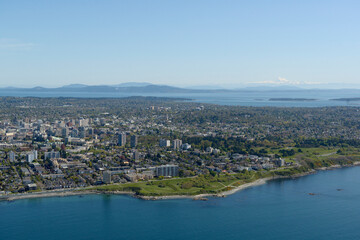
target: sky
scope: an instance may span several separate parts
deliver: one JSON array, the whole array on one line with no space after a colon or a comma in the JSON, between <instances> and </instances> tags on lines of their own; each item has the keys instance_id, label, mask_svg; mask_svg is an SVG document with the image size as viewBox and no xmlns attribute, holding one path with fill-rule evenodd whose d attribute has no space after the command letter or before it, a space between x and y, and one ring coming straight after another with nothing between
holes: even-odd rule
<instances>
[{"instance_id":1,"label":"sky","mask_svg":"<svg viewBox=\"0 0 360 240\"><path fill-rule=\"evenodd\" d=\"M360 33L359 29L360 17L360 0L252 0L101 0L31 0L0 0L0 86L32 87L36 86L53 87L77 83L92 85L108 85L126 82L147 82L177 86L220 86L229 88L246 86L261 85L339 88L346 87L360 87Z\"/></svg>"}]
</instances>

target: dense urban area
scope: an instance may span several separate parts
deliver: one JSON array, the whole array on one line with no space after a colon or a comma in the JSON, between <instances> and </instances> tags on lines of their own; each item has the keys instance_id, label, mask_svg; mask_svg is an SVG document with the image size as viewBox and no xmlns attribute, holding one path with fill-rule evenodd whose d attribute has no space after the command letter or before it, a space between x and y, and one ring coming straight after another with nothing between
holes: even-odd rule
<instances>
[{"instance_id":1,"label":"dense urban area","mask_svg":"<svg viewBox=\"0 0 360 240\"><path fill-rule=\"evenodd\" d=\"M272 173L280 175L303 168L327 166L333 164L347 164L358 159L357 148L360 144L359 107L290 108L225 106L195 103L185 99L145 97L134 97L118 99L44 98L1 97L0 105L0 194L5 195L9 194L62 189L76 189L113 184L120 186L131 183L144 182L148 185L156 184L156 188L167 188L174 192L190 193L192 188L199 190L212 186L209 182L228 180L249 179L253 176L260 177ZM174 185L168 184L174 179L183 179Z\"/></svg>"}]
</instances>

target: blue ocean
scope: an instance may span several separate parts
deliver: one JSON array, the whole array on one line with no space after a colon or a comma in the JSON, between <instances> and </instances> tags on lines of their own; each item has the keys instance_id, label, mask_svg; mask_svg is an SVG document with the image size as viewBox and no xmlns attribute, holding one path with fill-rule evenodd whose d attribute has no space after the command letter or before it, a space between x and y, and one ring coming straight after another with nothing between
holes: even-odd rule
<instances>
[{"instance_id":1,"label":"blue ocean","mask_svg":"<svg viewBox=\"0 0 360 240\"><path fill-rule=\"evenodd\" d=\"M260 239L289 240L303 239L333 240L360 239L360 230L359 226L360 218L360 167L353 167L327 171L321 171L315 174L293 179L272 180L266 184L246 189L225 198L211 198L207 201L196 201L189 199L149 201L136 199L128 196L110 195L95 195L17 200L12 202L0 202L0 240L52 240L75 239L79 240L112 239L171 239L175 240L192 239L244 239L255 240Z\"/></svg>"},{"instance_id":2,"label":"blue ocean","mask_svg":"<svg viewBox=\"0 0 360 240\"><path fill-rule=\"evenodd\" d=\"M8 90L0 89L0 96L30 97L67 97L90 98L120 98L134 96L145 96L166 97L187 98L194 102L207 103L223 105L251 106L260 107L264 106L283 107L315 107L338 106L360 106L360 101L336 101L332 99L345 98L360 98L360 90L356 89L352 90L312 90L290 91L248 91L226 92L215 92L179 93L137 93L115 92L71 92L61 91L55 92L47 91L30 91ZM294 100L288 101L268 101L273 98L297 98L314 99L314 101L298 101Z\"/></svg>"}]
</instances>

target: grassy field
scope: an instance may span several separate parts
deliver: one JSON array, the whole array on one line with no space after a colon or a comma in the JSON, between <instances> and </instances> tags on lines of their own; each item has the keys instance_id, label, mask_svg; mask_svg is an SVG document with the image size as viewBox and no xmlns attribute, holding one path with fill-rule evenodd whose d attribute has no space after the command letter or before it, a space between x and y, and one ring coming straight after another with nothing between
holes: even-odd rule
<instances>
[{"instance_id":1,"label":"grassy field","mask_svg":"<svg viewBox=\"0 0 360 240\"><path fill-rule=\"evenodd\" d=\"M179 195L195 195L205 193L209 193L216 194L240 185L246 183L254 181L257 179L265 177L270 175L268 171L258 172L253 171L249 172L247 171L243 173L233 174L222 174L214 176L209 175L205 176L202 175L191 178L179 178L156 181L157 180L152 181L132 183L120 184L116 184L94 187L93 190L108 192L109 191L130 191L140 195L147 196Z\"/></svg>"},{"instance_id":2,"label":"grassy field","mask_svg":"<svg viewBox=\"0 0 360 240\"><path fill-rule=\"evenodd\" d=\"M260 171L244 171L240 173L232 174L204 175L188 178L178 178L161 180L157 180L122 184L114 184L95 187L86 190L94 190L102 192L111 192L115 191L132 192L138 195L145 196L194 195L206 193L211 194L217 194L243 184L252 182L260 178L282 176L290 176L307 172L312 169L327 167L334 165L350 165L356 161L360 161L360 154L358 149L350 148L343 149L337 148L303 148L301 152L297 152L294 156L288 157L285 160L299 163L302 166L287 168L282 168L269 171L264 170Z\"/></svg>"}]
</instances>

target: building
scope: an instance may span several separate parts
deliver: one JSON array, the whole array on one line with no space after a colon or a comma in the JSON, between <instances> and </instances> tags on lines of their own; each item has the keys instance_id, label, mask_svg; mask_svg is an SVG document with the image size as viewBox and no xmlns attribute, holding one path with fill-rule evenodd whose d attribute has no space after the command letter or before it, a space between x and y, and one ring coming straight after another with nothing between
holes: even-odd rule
<instances>
[{"instance_id":1,"label":"building","mask_svg":"<svg viewBox=\"0 0 360 240\"><path fill-rule=\"evenodd\" d=\"M170 140L164 139L160 139L159 144L160 147L170 147Z\"/></svg>"},{"instance_id":2,"label":"building","mask_svg":"<svg viewBox=\"0 0 360 240\"><path fill-rule=\"evenodd\" d=\"M179 175L179 169L178 165L162 165L155 168L155 176L169 176L174 177Z\"/></svg>"},{"instance_id":3,"label":"building","mask_svg":"<svg viewBox=\"0 0 360 240\"><path fill-rule=\"evenodd\" d=\"M132 135L131 138L130 145L133 149L134 148L137 146L137 136L136 135Z\"/></svg>"},{"instance_id":4,"label":"building","mask_svg":"<svg viewBox=\"0 0 360 240\"><path fill-rule=\"evenodd\" d=\"M219 155L221 151L220 150L215 148L214 150L213 148L213 154L217 155L218 153Z\"/></svg>"},{"instance_id":5,"label":"building","mask_svg":"<svg viewBox=\"0 0 360 240\"><path fill-rule=\"evenodd\" d=\"M62 128L61 134L63 138L65 138L69 136L69 129L67 127L63 127L65 128Z\"/></svg>"},{"instance_id":6,"label":"building","mask_svg":"<svg viewBox=\"0 0 360 240\"><path fill-rule=\"evenodd\" d=\"M137 182L137 181L139 178L138 174L134 173L129 173L124 175L125 179L126 179L131 182Z\"/></svg>"},{"instance_id":7,"label":"building","mask_svg":"<svg viewBox=\"0 0 360 240\"><path fill-rule=\"evenodd\" d=\"M111 172L109 171L104 171L103 174L103 182L107 184L110 184L112 180L111 179Z\"/></svg>"},{"instance_id":8,"label":"building","mask_svg":"<svg viewBox=\"0 0 360 240\"><path fill-rule=\"evenodd\" d=\"M37 185L35 183L31 183L26 185L26 190L36 190L37 189Z\"/></svg>"},{"instance_id":9,"label":"building","mask_svg":"<svg viewBox=\"0 0 360 240\"><path fill-rule=\"evenodd\" d=\"M8 158L10 162L14 162L16 158L15 157L15 153L12 151L10 151L8 155Z\"/></svg>"},{"instance_id":10,"label":"building","mask_svg":"<svg viewBox=\"0 0 360 240\"><path fill-rule=\"evenodd\" d=\"M94 129L92 128L88 128L88 135L92 136L93 134L94 136Z\"/></svg>"},{"instance_id":11,"label":"building","mask_svg":"<svg viewBox=\"0 0 360 240\"><path fill-rule=\"evenodd\" d=\"M285 162L284 159L278 158L280 159L275 160L274 163L279 167L285 166Z\"/></svg>"},{"instance_id":12,"label":"building","mask_svg":"<svg viewBox=\"0 0 360 240\"><path fill-rule=\"evenodd\" d=\"M88 126L89 124L89 119L79 119L78 121L78 125L81 127Z\"/></svg>"},{"instance_id":13,"label":"building","mask_svg":"<svg viewBox=\"0 0 360 240\"><path fill-rule=\"evenodd\" d=\"M26 161L29 163L31 163L38 158L38 155L36 150L33 151L28 153L27 153L26 157Z\"/></svg>"},{"instance_id":14,"label":"building","mask_svg":"<svg viewBox=\"0 0 360 240\"><path fill-rule=\"evenodd\" d=\"M133 158L135 161L139 160L139 153L136 149L133 153Z\"/></svg>"},{"instance_id":15,"label":"building","mask_svg":"<svg viewBox=\"0 0 360 240\"><path fill-rule=\"evenodd\" d=\"M33 150L32 153L34 154L34 158L37 159L38 159L38 154L37 150Z\"/></svg>"},{"instance_id":16,"label":"building","mask_svg":"<svg viewBox=\"0 0 360 240\"><path fill-rule=\"evenodd\" d=\"M44 158L45 160L49 159L53 159L60 158L60 152L52 150L51 152L45 152L44 154Z\"/></svg>"},{"instance_id":17,"label":"building","mask_svg":"<svg viewBox=\"0 0 360 240\"><path fill-rule=\"evenodd\" d=\"M70 136L76 138L79 136L79 130L77 129L72 129L71 133L70 131Z\"/></svg>"},{"instance_id":18,"label":"building","mask_svg":"<svg viewBox=\"0 0 360 240\"><path fill-rule=\"evenodd\" d=\"M35 160L34 155L33 153L28 153L26 156L26 161L29 163L31 163Z\"/></svg>"},{"instance_id":19,"label":"building","mask_svg":"<svg viewBox=\"0 0 360 240\"><path fill-rule=\"evenodd\" d=\"M121 146L125 146L126 144L126 133L120 133L118 139L118 145Z\"/></svg>"},{"instance_id":20,"label":"building","mask_svg":"<svg viewBox=\"0 0 360 240\"><path fill-rule=\"evenodd\" d=\"M153 178L153 172L151 171L145 171L141 173L129 173L124 175L125 179L127 179L127 180L132 182L136 182L141 179L142 180L149 180Z\"/></svg>"},{"instance_id":21,"label":"building","mask_svg":"<svg viewBox=\"0 0 360 240\"><path fill-rule=\"evenodd\" d=\"M85 139L82 138L68 137L66 138L65 139L65 143L68 144L73 145L82 146L86 145L86 143Z\"/></svg>"},{"instance_id":22,"label":"building","mask_svg":"<svg viewBox=\"0 0 360 240\"><path fill-rule=\"evenodd\" d=\"M191 148L191 145L187 143L183 144L182 143L181 147L183 150L187 150Z\"/></svg>"},{"instance_id":23,"label":"building","mask_svg":"<svg viewBox=\"0 0 360 240\"><path fill-rule=\"evenodd\" d=\"M173 149L175 150L179 150L180 149L182 144L182 140L178 139L174 139L176 140L173 140Z\"/></svg>"},{"instance_id":24,"label":"building","mask_svg":"<svg viewBox=\"0 0 360 240\"><path fill-rule=\"evenodd\" d=\"M79 138L85 138L86 136L86 131L85 127L79 127L78 130L79 130L78 135Z\"/></svg>"}]
</instances>

